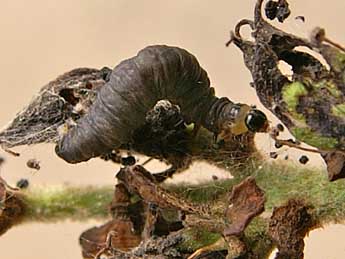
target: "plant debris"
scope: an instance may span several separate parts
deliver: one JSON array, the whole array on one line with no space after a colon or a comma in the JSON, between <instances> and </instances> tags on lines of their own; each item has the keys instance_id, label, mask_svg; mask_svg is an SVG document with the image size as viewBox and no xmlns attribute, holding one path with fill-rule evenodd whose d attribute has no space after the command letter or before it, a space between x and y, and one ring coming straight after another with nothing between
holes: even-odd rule
<instances>
[{"instance_id":1,"label":"plant debris","mask_svg":"<svg viewBox=\"0 0 345 259\"><path fill-rule=\"evenodd\" d=\"M207 206L203 206L192 204L179 198L174 196L159 186L158 186L156 181L153 175L143 167L139 165L126 167L121 169L119 173L116 175L117 179L124 183L130 192L138 194L145 202L150 204L154 204L161 208L172 209L176 209L188 213L196 214L200 216L205 218L209 218L211 214Z\"/></svg>"},{"instance_id":2,"label":"plant debris","mask_svg":"<svg viewBox=\"0 0 345 259\"><path fill-rule=\"evenodd\" d=\"M242 234L245 229L252 219L260 214L264 211L264 206L266 199L263 191L257 186L254 178L249 177L234 187L229 198L229 206L226 210L226 219L232 224L224 230L224 235L227 236L238 235Z\"/></svg>"},{"instance_id":3,"label":"plant debris","mask_svg":"<svg viewBox=\"0 0 345 259\"><path fill-rule=\"evenodd\" d=\"M19 112L12 122L0 132L0 141L1 147L7 150L12 147L23 145L28 145L40 143L56 143L60 137L59 134L63 129L62 125L66 124L72 124L85 114L88 109L95 98L98 90L105 82L102 77L104 69L103 70L84 68L78 68L64 74L52 81L42 88L29 105Z\"/></svg>"},{"instance_id":4,"label":"plant debris","mask_svg":"<svg viewBox=\"0 0 345 259\"><path fill-rule=\"evenodd\" d=\"M322 156L325 162L326 162L328 174L328 178L330 181L334 181L340 179L345 178L345 157L344 153L340 152L324 152L326 153L322 153Z\"/></svg>"},{"instance_id":5,"label":"plant debris","mask_svg":"<svg viewBox=\"0 0 345 259\"><path fill-rule=\"evenodd\" d=\"M125 186L120 183L115 186L115 190L110 209L113 216L113 219L101 226L92 228L84 232L80 236L79 241L82 248L82 253L84 258L92 258L96 257L102 253L105 253L110 247L118 249L125 252L130 250L133 248L138 246L142 240L140 229L142 229L143 219L139 218L141 217L140 206L137 206L137 217L135 218L130 214L134 213L131 209L130 195Z\"/></svg>"},{"instance_id":6,"label":"plant debris","mask_svg":"<svg viewBox=\"0 0 345 259\"><path fill-rule=\"evenodd\" d=\"M247 245L244 240L244 231L253 218L259 215L264 211L265 197L264 192L258 187L254 178L249 177L237 185L234 186L229 197L229 204L225 211L225 216L226 226L223 231L223 237L213 244L199 249L192 254L188 259L202 258L203 255L216 251L222 251L225 247L228 251L227 258L246 258L251 259L252 251Z\"/></svg>"},{"instance_id":7,"label":"plant debris","mask_svg":"<svg viewBox=\"0 0 345 259\"><path fill-rule=\"evenodd\" d=\"M292 34L287 33L271 25L261 15L263 0L258 0L255 8L253 21L247 20L240 21L231 35L231 41L243 52L245 64L252 74L254 82L251 84L255 89L262 104L276 115L299 141L304 142L317 148L311 149L298 146L298 143L289 143L285 141L280 141L281 144L308 151L320 153L333 152L343 152L345 147L344 134L345 124L343 108L345 104L345 84L344 77L345 67L342 61L345 57L344 48L327 37L324 29L318 28L314 30L310 39L303 39ZM277 2L269 1L266 6L268 15L272 18L276 15L278 18L279 4L281 4L282 12L278 20L283 21L289 14L288 4L286 0ZM306 52L296 50L297 47L305 47L320 54L329 65L329 69L319 60ZM239 31L243 25L250 25L254 41L244 40ZM289 78L283 74L278 67L279 61L284 61L292 67L293 75ZM341 178L341 172L342 168L338 167L338 172L328 172L332 174L340 174L337 178ZM329 159L324 161L329 164Z\"/></svg>"},{"instance_id":8,"label":"plant debris","mask_svg":"<svg viewBox=\"0 0 345 259\"><path fill-rule=\"evenodd\" d=\"M168 221L162 214L162 209L174 209L196 213L198 212L198 207L188 203L170 194L155 183L152 175L141 166L131 166L121 169L117 176L121 183L116 185L113 200L111 204L110 209L113 219L100 227L94 227L84 232L80 237L80 243L82 247L83 255L86 258L94 257L99 259L102 254L106 254L120 258L136 258L142 255L166 255L162 258L180 258L178 252L171 246L181 241L181 235L176 240L176 232L184 227L180 220L174 221ZM136 195L140 195L140 200L133 203L130 198ZM163 235L165 238L156 238Z\"/></svg>"},{"instance_id":9,"label":"plant debris","mask_svg":"<svg viewBox=\"0 0 345 259\"><path fill-rule=\"evenodd\" d=\"M128 258L123 256L134 258L139 255L152 256L165 255L161 258L183 258L181 252L166 244L178 237L179 242L183 242L190 228L210 225L217 225L217 221L213 217L213 212L205 206L188 202L175 194L170 193L158 185L153 175L140 165L123 167L117 175L119 182L116 186L110 209L113 219L102 226L89 229L81 235L80 240L84 257L93 256L98 259L103 254L110 256L120 256L118 258ZM220 239L215 243L196 251L188 258L201 258L205 254L206 258L217 251L224 251L228 246L236 250L239 254L250 253L242 238L245 229L251 220L263 211L265 199L263 191L256 184L254 178L249 177L239 184L233 187L229 199L230 204L226 209L224 221L215 231L223 234L225 238ZM178 212L172 221L171 210ZM143 247L147 247L144 254L137 251L143 251ZM148 249L148 244L153 245L154 249ZM165 215L169 211L169 221Z\"/></svg>"},{"instance_id":10,"label":"plant debris","mask_svg":"<svg viewBox=\"0 0 345 259\"><path fill-rule=\"evenodd\" d=\"M14 192L7 189L7 184L0 180L0 236L4 234L8 230L15 225L19 223L22 219L26 209L26 206L23 200L19 194Z\"/></svg>"},{"instance_id":11,"label":"plant debris","mask_svg":"<svg viewBox=\"0 0 345 259\"><path fill-rule=\"evenodd\" d=\"M314 227L314 223L311 215L309 211L311 209L300 200L291 199L284 205L280 207L274 209L273 213L270 220L269 227L269 233L272 239L277 246L278 252L275 259L303 259L304 243L304 239L308 232Z\"/></svg>"}]
</instances>

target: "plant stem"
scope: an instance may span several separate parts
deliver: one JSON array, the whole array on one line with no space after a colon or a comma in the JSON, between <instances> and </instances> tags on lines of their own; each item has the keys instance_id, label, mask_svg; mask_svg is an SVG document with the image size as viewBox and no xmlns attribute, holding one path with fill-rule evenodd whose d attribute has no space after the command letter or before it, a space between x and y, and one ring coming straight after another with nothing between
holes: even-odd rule
<instances>
[{"instance_id":1,"label":"plant stem","mask_svg":"<svg viewBox=\"0 0 345 259\"><path fill-rule=\"evenodd\" d=\"M57 188L52 188L32 190L23 192L23 199L27 206L24 219L26 221L34 221L45 222L56 221L65 219L69 219L81 221L93 218L96 219L102 219L109 218L107 207L110 203L113 195L113 187L59 187Z\"/></svg>"}]
</instances>

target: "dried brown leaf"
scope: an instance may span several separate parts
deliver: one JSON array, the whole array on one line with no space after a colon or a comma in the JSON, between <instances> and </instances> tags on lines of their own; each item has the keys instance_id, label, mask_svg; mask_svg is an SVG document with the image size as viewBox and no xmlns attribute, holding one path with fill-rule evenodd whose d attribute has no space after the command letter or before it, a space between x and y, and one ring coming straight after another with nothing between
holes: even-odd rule
<instances>
[{"instance_id":1,"label":"dried brown leaf","mask_svg":"<svg viewBox=\"0 0 345 259\"><path fill-rule=\"evenodd\" d=\"M265 195L263 191L258 187L254 178L249 177L237 185L234 186L230 196L229 202L230 204L226 211L226 218L232 223L224 231L224 235L227 236L238 235L242 234L245 229L252 219L260 214L264 211Z\"/></svg>"}]
</instances>

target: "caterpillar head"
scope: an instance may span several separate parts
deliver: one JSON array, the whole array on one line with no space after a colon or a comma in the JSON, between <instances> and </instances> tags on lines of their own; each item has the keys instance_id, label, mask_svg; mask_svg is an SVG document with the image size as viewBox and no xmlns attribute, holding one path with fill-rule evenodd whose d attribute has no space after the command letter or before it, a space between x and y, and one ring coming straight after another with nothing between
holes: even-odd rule
<instances>
[{"instance_id":1,"label":"caterpillar head","mask_svg":"<svg viewBox=\"0 0 345 259\"><path fill-rule=\"evenodd\" d=\"M245 104L236 104L229 110L230 117L223 125L220 132L219 137L226 141L230 139L234 136L242 135L246 133L267 132L269 125L268 120L265 114L261 111L255 108Z\"/></svg>"},{"instance_id":2,"label":"caterpillar head","mask_svg":"<svg viewBox=\"0 0 345 259\"><path fill-rule=\"evenodd\" d=\"M249 131L254 132L266 132L268 128L268 121L266 115L261 111L257 109L251 109L247 114L245 117L245 124Z\"/></svg>"}]
</instances>

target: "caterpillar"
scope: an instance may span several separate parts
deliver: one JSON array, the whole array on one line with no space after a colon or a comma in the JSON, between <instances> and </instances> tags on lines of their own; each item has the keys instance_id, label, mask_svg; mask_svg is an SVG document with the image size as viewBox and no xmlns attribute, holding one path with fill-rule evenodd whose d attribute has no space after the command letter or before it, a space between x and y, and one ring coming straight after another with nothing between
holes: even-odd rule
<instances>
[{"instance_id":1,"label":"caterpillar","mask_svg":"<svg viewBox=\"0 0 345 259\"><path fill-rule=\"evenodd\" d=\"M89 109L87 114L78 120L75 126L68 129L57 144L56 149L57 155L69 163L77 163L109 153L125 144L132 143L134 132L145 124L145 116L155 105L160 100L166 100L179 107L183 121L187 124L194 123L196 129L201 126L216 134L230 134L239 135L249 131L251 132L266 131L268 125L266 115L254 107L243 104L237 104L224 97L218 98L215 94L214 88L210 87L210 81L206 71L202 68L194 55L181 48L162 45L153 45L143 49L135 56L123 61L112 70L107 79L107 83L99 90L96 99Z\"/></svg>"}]
</instances>

